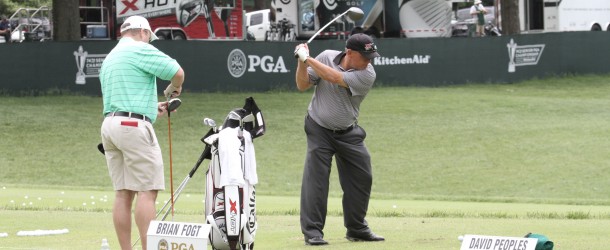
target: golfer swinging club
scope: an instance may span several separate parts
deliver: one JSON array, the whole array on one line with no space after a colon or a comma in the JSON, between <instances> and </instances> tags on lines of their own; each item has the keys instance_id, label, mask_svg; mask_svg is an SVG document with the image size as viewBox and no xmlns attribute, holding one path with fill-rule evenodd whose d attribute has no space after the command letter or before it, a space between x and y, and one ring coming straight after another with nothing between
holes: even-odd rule
<instances>
[{"instance_id":1,"label":"golfer swinging club","mask_svg":"<svg viewBox=\"0 0 610 250\"><path fill-rule=\"evenodd\" d=\"M103 113L105 117L101 129L102 142L109 172L116 194L113 210L113 221L121 249L132 249L131 240L131 216L132 204L136 196L135 220L142 243L142 249L146 249L146 236L150 221L155 218L155 203L158 191L165 189L164 176L164 169L161 151L152 125L158 117L166 114L168 102L158 102L156 77L171 81L164 93L166 97L174 97L180 95L184 78L184 71L177 62L149 43L157 38L151 29L147 20L140 16L131 16L125 20L121 27L121 39L104 60L100 72L101 87L103 98Z\"/></svg>"},{"instance_id":2,"label":"golfer swinging club","mask_svg":"<svg viewBox=\"0 0 610 250\"><path fill-rule=\"evenodd\" d=\"M332 157L335 157L340 183L344 193L343 198L344 225L347 229L346 238L351 241L383 241L384 238L373 233L365 220L372 186L372 172L370 156L364 141L366 134L365 130L357 124L360 105L374 84L376 74L370 60L379 56L376 46L371 38L364 34L354 34L347 40L345 51L325 50L314 59L309 56L309 50L306 43L297 45L294 54L298 59L296 74L296 84L299 91L304 91L315 85L314 93L309 105L304 127L307 137L307 152L305 160L301 191L300 222L306 245L325 245L329 243L323 239L323 231L326 217Z\"/></svg>"}]
</instances>

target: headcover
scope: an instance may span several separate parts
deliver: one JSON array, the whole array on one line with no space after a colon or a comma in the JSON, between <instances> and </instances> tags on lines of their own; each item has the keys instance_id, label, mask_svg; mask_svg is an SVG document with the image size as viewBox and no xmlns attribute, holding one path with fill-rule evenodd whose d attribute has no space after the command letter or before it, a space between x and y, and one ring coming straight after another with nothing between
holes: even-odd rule
<instances>
[{"instance_id":1,"label":"headcover","mask_svg":"<svg viewBox=\"0 0 610 250\"><path fill-rule=\"evenodd\" d=\"M245 129L251 133L253 139L257 137L261 136L265 133L266 129L262 112L257 105L252 96L245 99L245 104L243 108L245 111L254 115L255 119L253 123L246 123Z\"/></svg>"},{"instance_id":2,"label":"headcover","mask_svg":"<svg viewBox=\"0 0 610 250\"><path fill-rule=\"evenodd\" d=\"M252 139L262 136L265 132L266 128L264 123L264 119L261 111L252 97L248 97L245 101L243 108L234 109L229 113L225 119L223 124L223 128L230 127L234 128L239 126L241 121L243 125L243 130L250 132ZM243 119L252 114L252 119L247 121Z\"/></svg>"},{"instance_id":3,"label":"headcover","mask_svg":"<svg viewBox=\"0 0 610 250\"><path fill-rule=\"evenodd\" d=\"M525 235L525 238L537 238L538 240L536 245L535 250L553 250L554 244L553 242L549 240L545 235L529 233Z\"/></svg>"}]
</instances>

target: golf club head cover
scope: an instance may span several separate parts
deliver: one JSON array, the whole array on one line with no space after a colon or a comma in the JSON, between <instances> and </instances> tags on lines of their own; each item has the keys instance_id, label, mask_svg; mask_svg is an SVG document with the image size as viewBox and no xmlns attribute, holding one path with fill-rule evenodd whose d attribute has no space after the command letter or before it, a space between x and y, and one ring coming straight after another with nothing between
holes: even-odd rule
<instances>
[{"instance_id":1,"label":"golf club head cover","mask_svg":"<svg viewBox=\"0 0 610 250\"><path fill-rule=\"evenodd\" d=\"M257 105L253 97L249 97L245 99L245 104L243 108L247 113L254 115L255 119L253 123L247 123L244 125L244 129L251 133L252 140L265 134L266 128L262 112Z\"/></svg>"},{"instance_id":2,"label":"golf club head cover","mask_svg":"<svg viewBox=\"0 0 610 250\"><path fill-rule=\"evenodd\" d=\"M236 128L240 126L240 120L242 120L248 114L245 109L241 108L234 108L225 119L223 123L223 129L226 128ZM237 113L237 116L233 115Z\"/></svg>"},{"instance_id":3,"label":"golf club head cover","mask_svg":"<svg viewBox=\"0 0 610 250\"><path fill-rule=\"evenodd\" d=\"M535 250L553 250L554 244L553 242L548 239L545 235L538 234L534 234L530 232L531 233L526 234L525 237L526 238L537 238L538 240L536 245Z\"/></svg>"},{"instance_id":4,"label":"golf club head cover","mask_svg":"<svg viewBox=\"0 0 610 250\"><path fill-rule=\"evenodd\" d=\"M102 143L99 143L97 146L98 150L103 154L105 155L105 150Z\"/></svg>"},{"instance_id":5,"label":"golf club head cover","mask_svg":"<svg viewBox=\"0 0 610 250\"><path fill-rule=\"evenodd\" d=\"M205 141L205 139L214 134L215 134L215 132L211 127L208 132L201 138L201 140L206 146L204 150L204 158L207 159L211 159L212 154L211 153L211 145L207 145Z\"/></svg>"}]
</instances>

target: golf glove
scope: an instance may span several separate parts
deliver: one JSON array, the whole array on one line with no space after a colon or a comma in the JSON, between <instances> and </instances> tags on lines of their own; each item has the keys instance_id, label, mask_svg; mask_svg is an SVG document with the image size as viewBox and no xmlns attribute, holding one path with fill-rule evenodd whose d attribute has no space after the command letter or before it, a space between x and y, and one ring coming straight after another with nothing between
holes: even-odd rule
<instances>
[{"instance_id":1,"label":"golf glove","mask_svg":"<svg viewBox=\"0 0 610 250\"><path fill-rule=\"evenodd\" d=\"M297 46L297 47L294 52L295 58L297 58L301 61L305 63L309 56L308 49L303 46Z\"/></svg>"},{"instance_id":2,"label":"golf glove","mask_svg":"<svg viewBox=\"0 0 610 250\"><path fill-rule=\"evenodd\" d=\"M169 98L173 97L171 96L174 92L178 92L178 88L177 88L172 84L170 83L164 91L164 93L163 91L165 97Z\"/></svg>"}]
</instances>

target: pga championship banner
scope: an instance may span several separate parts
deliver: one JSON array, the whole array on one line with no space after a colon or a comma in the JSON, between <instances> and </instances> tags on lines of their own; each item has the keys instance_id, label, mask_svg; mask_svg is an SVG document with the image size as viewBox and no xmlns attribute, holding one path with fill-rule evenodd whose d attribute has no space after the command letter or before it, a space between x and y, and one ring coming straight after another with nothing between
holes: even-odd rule
<instances>
[{"instance_id":1,"label":"pga championship banner","mask_svg":"<svg viewBox=\"0 0 610 250\"><path fill-rule=\"evenodd\" d=\"M609 74L610 68L606 61L610 56L610 36L603 32L558 32L550 33L478 38L392 38L375 40L381 56L371 61L377 73L376 86L439 86L472 83L511 83L529 79L570 74ZM294 47L300 42L208 41L183 41L162 40L151 43L163 52L176 59L186 73L184 90L194 92L221 91L245 91L296 90L294 78L297 62L293 55ZM65 90L92 95L101 95L99 71L106 56L118 41L82 41L75 42L31 42L4 44L0 47L0 52L6 60L0 60L0 93L23 95L36 95L58 90ZM309 45L310 53L314 57L325 49L344 50L345 40L313 40ZM157 79L159 93L167 86L168 82Z\"/></svg>"}]
</instances>

